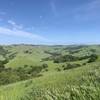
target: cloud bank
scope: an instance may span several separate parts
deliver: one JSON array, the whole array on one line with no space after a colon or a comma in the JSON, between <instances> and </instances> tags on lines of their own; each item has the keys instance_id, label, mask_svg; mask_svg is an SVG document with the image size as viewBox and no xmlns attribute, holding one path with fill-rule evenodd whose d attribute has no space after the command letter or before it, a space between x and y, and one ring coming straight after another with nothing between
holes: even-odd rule
<instances>
[{"instance_id":1,"label":"cloud bank","mask_svg":"<svg viewBox=\"0 0 100 100\"><path fill-rule=\"evenodd\" d=\"M38 35L28 32L16 29L11 29L3 27L0 27L0 35L11 36L19 37L23 39L23 38L27 38L35 40L45 40L45 38L39 35Z\"/></svg>"}]
</instances>

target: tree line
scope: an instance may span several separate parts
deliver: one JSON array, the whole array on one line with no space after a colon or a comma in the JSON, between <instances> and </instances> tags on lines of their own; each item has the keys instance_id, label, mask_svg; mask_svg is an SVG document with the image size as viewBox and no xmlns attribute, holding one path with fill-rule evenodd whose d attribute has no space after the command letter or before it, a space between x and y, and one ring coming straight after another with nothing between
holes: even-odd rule
<instances>
[{"instance_id":1,"label":"tree line","mask_svg":"<svg viewBox=\"0 0 100 100\"><path fill-rule=\"evenodd\" d=\"M3 85L13 83L18 81L30 79L36 77L38 77L42 75L41 72L43 71L47 71L48 65L46 64L44 64L40 66L32 66L24 65L24 67L12 68L7 68L4 66L5 62L0 61L0 85Z\"/></svg>"}]
</instances>

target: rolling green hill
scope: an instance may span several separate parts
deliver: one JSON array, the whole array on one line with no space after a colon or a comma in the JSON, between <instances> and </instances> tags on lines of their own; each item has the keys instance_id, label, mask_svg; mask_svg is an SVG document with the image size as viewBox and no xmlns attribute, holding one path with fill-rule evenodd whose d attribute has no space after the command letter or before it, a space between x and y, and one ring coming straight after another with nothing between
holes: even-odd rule
<instances>
[{"instance_id":1,"label":"rolling green hill","mask_svg":"<svg viewBox=\"0 0 100 100\"><path fill-rule=\"evenodd\" d=\"M0 89L0 100L100 100L100 71L100 46L98 45L74 45L64 46L58 45L54 46L34 45L27 45L21 44L23 45L18 45L0 46L0 58L1 66L0 64L1 69L0 76L0 85L1 83ZM4 68L1 67L4 66Z\"/></svg>"}]
</instances>

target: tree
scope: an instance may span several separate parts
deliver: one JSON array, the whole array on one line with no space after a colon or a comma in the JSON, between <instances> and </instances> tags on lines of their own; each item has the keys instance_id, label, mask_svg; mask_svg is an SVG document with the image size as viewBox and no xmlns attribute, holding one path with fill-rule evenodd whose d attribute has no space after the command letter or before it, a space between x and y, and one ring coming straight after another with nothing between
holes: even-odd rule
<instances>
[{"instance_id":1,"label":"tree","mask_svg":"<svg viewBox=\"0 0 100 100\"><path fill-rule=\"evenodd\" d=\"M63 67L63 70L72 69L72 68L76 68L82 66L79 64L72 64L68 63L67 65Z\"/></svg>"},{"instance_id":2,"label":"tree","mask_svg":"<svg viewBox=\"0 0 100 100\"><path fill-rule=\"evenodd\" d=\"M42 67L44 69L48 68L48 65L47 64L43 64Z\"/></svg>"},{"instance_id":3,"label":"tree","mask_svg":"<svg viewBox=\"0 0 100 100\"><path fill-rule=\"evenodd\" d=\"M93 54L90 56L90 60L89 58L88 63L95 62L98 58L99 57L95 54Z\"/></svg>"}]
</instances>

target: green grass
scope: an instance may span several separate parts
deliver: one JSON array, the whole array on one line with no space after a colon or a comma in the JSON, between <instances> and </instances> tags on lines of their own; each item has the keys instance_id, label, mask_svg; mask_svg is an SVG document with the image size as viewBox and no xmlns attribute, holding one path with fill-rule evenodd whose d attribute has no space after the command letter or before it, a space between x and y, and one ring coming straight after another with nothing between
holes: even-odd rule
<instances>
[{"instance_id":1,"label":"green grass","mask_svg":"<svg viewBox=\"0 0 100 100\"><path fill-rule=\"evenodd\" d=\"M81 79L82 75L87 75L88 71L92 70L98 65L93 64L92 66L90 65L78 68L71 70L58 72L54 72L44 73L44 75L42 77L36 78L32 80L29 80L13 84L6 86L2 86L0 90L0 95L1 99L0 100L32 100L68 100L88 100L86 99L92 100L89 98L92 98L93 94L95 95L94 98L97 98L96 93L99 96L97 93L98 93L96 89L97 89L100 87L93 87L93 88L89 86L82 86L80 87L78 86L80 82L79 83L79 79ZM92 99L95 100L99 100L99 98L97 99ZM82 94L82 90L84 93L85 94ZM99 93L100 91L100 89L99 88ZM73 96L70 95L73 94ZM88 91L88 94L85 93L87 93ZM75 99L70 99L73 98ZM85 99L80 99L83 98Z\"/></svg>"},{"instance_id":2,"label":"green grass","mask_svg":"<svg viewBox=\"0 0 100 100\"><path fill-rule=\"evenodd\" d=\"M6 63L6 67L10 67L14 68L18 67L22 67L25 65L40 65L44 63L48 64L48 71L44 72L42 72L42 76L37 78L33 78L25 81L18 82L0 87L0 100L100 100L100 95L99 97L100 91L100 86L88 79L90 76L88 78L88 73L92 71L95 72L99 73L100 72L100 67L99 69L100 63L100 58L95 62L83 66L83 65L81 67L63 71L64 70L58 71L54 69L59 68L61 68L62 65L67 63L68 62L64 63L56 64L58 63L53 63L53 61L49 61L41 62L41 59L50 56L49 54L44 53L45 50L54 52L56 47L58 52L62 52L62 54L67 54L65 53L67 52L62 49L66 47L65 46L61 47L57 47L41 46L26 46L22 45L20 46L4 47L8 50L12 52L11 53L17 52L16 57L13 59L7 64ZM85 49L85 50L78 52L80 53L73 54L77 56L78 56L87 54L87 50L91 49L89 48L94 48L98 51L95 52L99 55L100 55L100 47L98 46L89 46L91 47ZM32 54L28 54L22 53L26 50L31 50L32 52ZM82 63L88 61L86 60L82 60L84 61L70 62L73 63L77 63L82 64ZM85 81L82 81L83 78L85 78ZM68 52L67 53L68 55ZM99 76L100 74L98 75Z\"/></svg>"}]
</instances>

